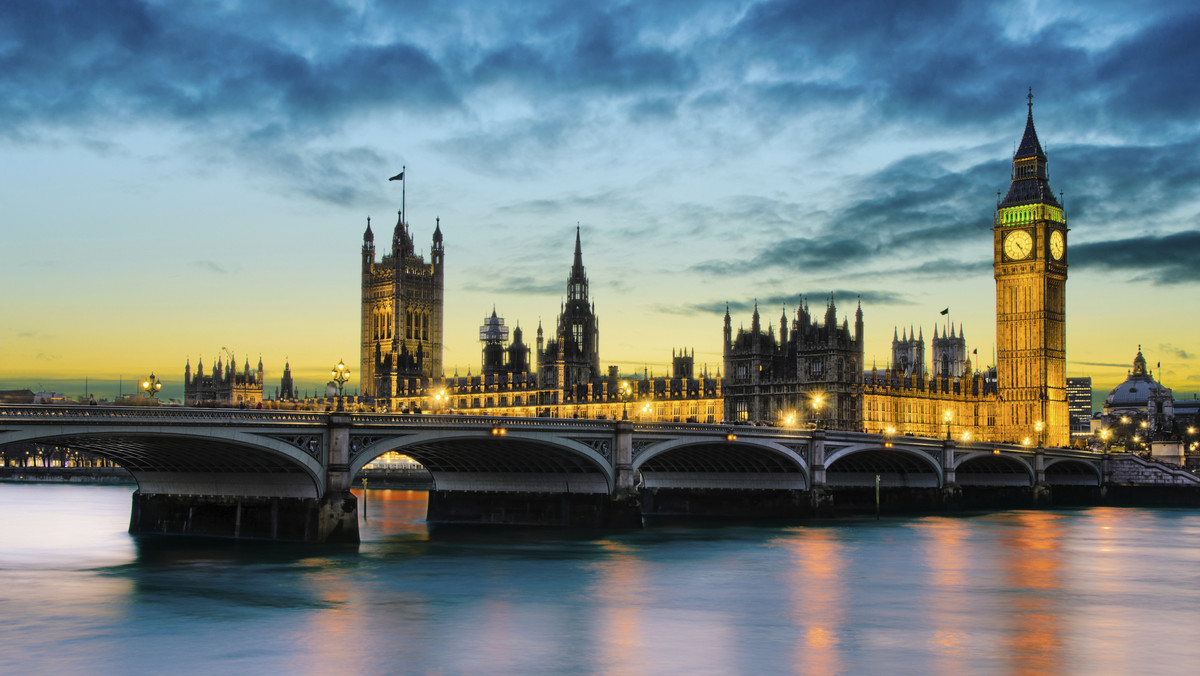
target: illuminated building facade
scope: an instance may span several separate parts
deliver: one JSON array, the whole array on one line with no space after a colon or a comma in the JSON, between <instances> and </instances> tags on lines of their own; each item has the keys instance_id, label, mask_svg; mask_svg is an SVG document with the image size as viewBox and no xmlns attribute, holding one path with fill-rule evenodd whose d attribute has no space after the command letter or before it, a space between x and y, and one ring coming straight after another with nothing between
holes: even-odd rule
<instances>
[{"instance_id":1,"label":"illuminated building facade","mask_svg":"<svg viewBox=\"0 0 1200 676\"><path fill-rule=\"evenodd\" d=\"M361 307L361 349L359 373L362 393L366 396L387 399L402 387L398 383L406 379L440 377L442 373L443 333L444 246L439 220L435 226L429 263L417 255L408 226L401 211L393 231L391 252L376 260L374 238L369 218L362 248Z\"/></svg>"},{"instance_id":2,"label":"illuminated building facade","mask_svg":"<svg viewBox=\"0 0 1200 676\"><path fill-rule=\"evenodd\" d=\"M588 291L589 284L583 264L580 234L577 230L573 264L568 276L567 299L561 308L553 336L548 341L539 325L535 355L526 344L519 324L511 333L495 309L480 327L479 339L482 344L482 367L479 375L446 377L424 374L396 375L386 389L371 397L375 409L405 413L610 419L626 417L637 421L718 422L724 417L721 376L711 377L705 372L696 378L692 355L684 351L673 355L672 377L620 377L616 366L600 372L598 321Z\"/></svg>"},{"instance_id":3,"label":"illuminated building facade","mask_svg":"<svg viewBox=\"0 0 1200 676\"><path fill-rule=\"evenodd\" d=\"M770 325L763 332L756 302L749 330L740 327L734 335L728 307L724 319L725 420L790 424L812 423L833 429L860 429L862 425L863 319L861 303L856 311L855 328L853 334L845 318L838 327L836 305L830 297L821 323L812 317L804 300L789 323L786 310L781 314L778 335Z\"/></svg>"},{"instance_id":4,"label":"illuminated building facade","mask_svg":"<svg viewBox=\"0 0 1200 676\"><path fill-rule=\"evenodd\" d=\"M1039 435L1047 445L1064 446L1069 443L1069 419L1066 392L1066 333L1065 290L1067 275L1067 224L1063 208L1049 187L1046 158L1037 136L1032 115L1032 93L1024 136L1014 157L1011 187L997 208L993 227L997 338L997 378L1001 388L1000 435L1007 440Z\"/></svg>"},{"instance_id":5,"label":"illuminated building facade","mask_svg":"<svg viewBox=\"0 0 1200 676\"><path fill-rule=\"evenodd\" d=\"M794 322L790 339L782 317L779 338L760 329L757 308L749 331L741 330L733 337L728 312L725 319L726 411L728 418L777 423L788 418L788 411L800 411L822 391L838 403L828 419L831 427L918 436L1065 446L1070 442L1065 369L1065 285L1067 272L1066 221L1061 204L1050 191L1045 156L1034 129L1031 98L1022 142L1014 155L1009 193L997 204L993 229L993 263L996 286L997 366L979 371L968 354L964 330L951 324L934 333L928 364L923 330L894 332L891 361L884 370L848 371L849 364L862 362L862 318L860 306L853 336L845 325L837 330L834 316L808 329L825 338L814 345L816 360L804 360L802 350L782 347L799 339Z\"/></svg>"},{"instance_id":6,"label":"illuminated building facade","mask_svg":"<svg viewBox=\"0 0 1200 676\"><path fill-rule=\"evenodd\" d=\"M247 360L241 373L237 372L234 365L235 361L231 355L229 364L224 364L220 357L209 374L204 373L202 360L198 362L196 371L193 375L189 359L185 367L184 384L184 404L188 406L256 406L263 401L264 370L261 357L256 371L251 371Z\"/></svg>"}]
</instances>

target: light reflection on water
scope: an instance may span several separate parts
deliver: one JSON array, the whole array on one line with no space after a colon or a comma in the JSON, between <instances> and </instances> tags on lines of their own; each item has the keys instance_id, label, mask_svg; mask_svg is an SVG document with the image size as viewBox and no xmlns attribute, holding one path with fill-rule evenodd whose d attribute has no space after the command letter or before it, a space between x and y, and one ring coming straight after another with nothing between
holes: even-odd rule
<instances>
[{"instance_id":1,"label":"light reflection on water","mask_svg":"<svg viewBox=\"0 0 1200 676\"><path fill-rule=\"evenodd\" d=\"M130 496L127 488L0 484L0 672L85 673L333 672L349 668L366 673L803 673L1190 674L1200 651L1194 636L1200 605L1200 510L1097 509L749 526L665 527L609 532L526 529L427 528L424 493L370 490L360 547L322 547L131 537L126 534Z\"/></svg>"}]
</instances>

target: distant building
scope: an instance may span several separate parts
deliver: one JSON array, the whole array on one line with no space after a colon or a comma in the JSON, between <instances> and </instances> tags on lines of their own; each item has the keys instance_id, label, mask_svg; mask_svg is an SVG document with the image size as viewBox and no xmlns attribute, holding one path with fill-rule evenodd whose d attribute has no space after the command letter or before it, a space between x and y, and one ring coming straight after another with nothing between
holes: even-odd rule
<instances>
[{"instance_id":1,"label":"distant building","mask_svg":"<svg viewBox=\"0 0 1200 676\"><path fill-rule=\"evenodd\" d=\"M298 398L292 375L290 369L290 361L285 361L285 367L277 394L277 399L284 400L293 400Z\"/></svg>"},{"instance_id":2,"label":"distant building","mask_svg":"<svg viewBox=\"0 0 1200 676\"><path fill-rule=\"evenodd\" d=\"M1092 377L1069 377L1066 379L1070 431L1072 440L1088 438L1091 434L1090 425L1093 414L1092 399Z\"/></svg>"},{"instance_id":3,"label":"distant building","mask_svg":"<svg viewBox=\"0 0 1200 676\"><path fill-rule=\"evenodd\" d=\"M31 404L34 402L35 394L32 390L24 389L22 390L0 390L0 403L7 404Z\"/></svg>"},{"instance_id":4,"label":"distant building","mask_svg":"<svg viewBox=\"0 0 1200 676\"><path fill-rule=\"evenodd\" d=\"M189 359L185 367L184 386L184 406L255 406L263 401L264 375L263 365L260 357L256 371L252 371L247 360L241 373L235 370L233 356L227 365L219 357L210 374L204 372L202 360L198 362L197 369L193 375Z\"/></svg>"},{"instance_id":5,"label":"distant building","mask_svg":"<svg viewBox=\"0 0 1200 676\"><path fill-rule=\"evenodd\" d=\"M1188 424L1185 420L1176 421L1173 391L1157 382L1148 368L1140 346L1126 379L1111 390L1103 403L1099 425L1102 437L1108 446L1123 446L1130 451L1147 450L1151 441L1178 438L1177 423Z\"/></svg>"}]
</instances>

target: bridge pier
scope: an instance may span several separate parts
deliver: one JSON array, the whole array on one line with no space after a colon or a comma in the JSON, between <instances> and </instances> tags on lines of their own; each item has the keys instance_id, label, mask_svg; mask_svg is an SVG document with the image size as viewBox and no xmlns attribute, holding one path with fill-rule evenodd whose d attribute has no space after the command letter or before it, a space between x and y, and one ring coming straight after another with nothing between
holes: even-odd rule
<instances>
[{"instance_id":1,"label":"bridge pier","mask_svg":"<svg viewBox=\"0 0 1200 676\"><path fill-rule=\"evenodd\" d=\"M343 494L318 498L273 497L265 496L222 496L143 494L140 490L133 493L129 532L133 534L163 534L316 543L355 543L359 541L356 498L347 491Z\"/></svg>"}]
</instances>

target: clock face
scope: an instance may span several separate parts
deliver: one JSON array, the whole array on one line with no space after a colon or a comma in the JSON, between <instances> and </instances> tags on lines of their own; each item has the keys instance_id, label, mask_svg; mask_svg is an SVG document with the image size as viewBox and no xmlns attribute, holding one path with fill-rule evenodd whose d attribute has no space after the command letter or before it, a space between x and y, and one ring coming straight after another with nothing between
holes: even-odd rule
<instances>
[{"instance_id":1,"label":"clock face","mask_svg":"<svg viewBox=\"0 0 1200 676\"><path fill-rule=\"evenodd\" d=\"M1050 252L1054 260L1061 260L1063 257L1065 249L1065 241L1063 235L1060 231L1053 231L1050 236L1049 245L1050 243Z\"/></svg>"},{"instance_id":2,"label":"clock face","mask_svg":"<svg viewBox=\"0 0 1200 676\"><path fill-rule=\"evenodd\" d=\"M1029 256L1032 251L1033 245L1033 241L1029 232L1022 230L1018 230L1006 236L1003 245L1003 252L1009 259L1016 260L1022 260Z\"/></svg>"}]
</instances>

